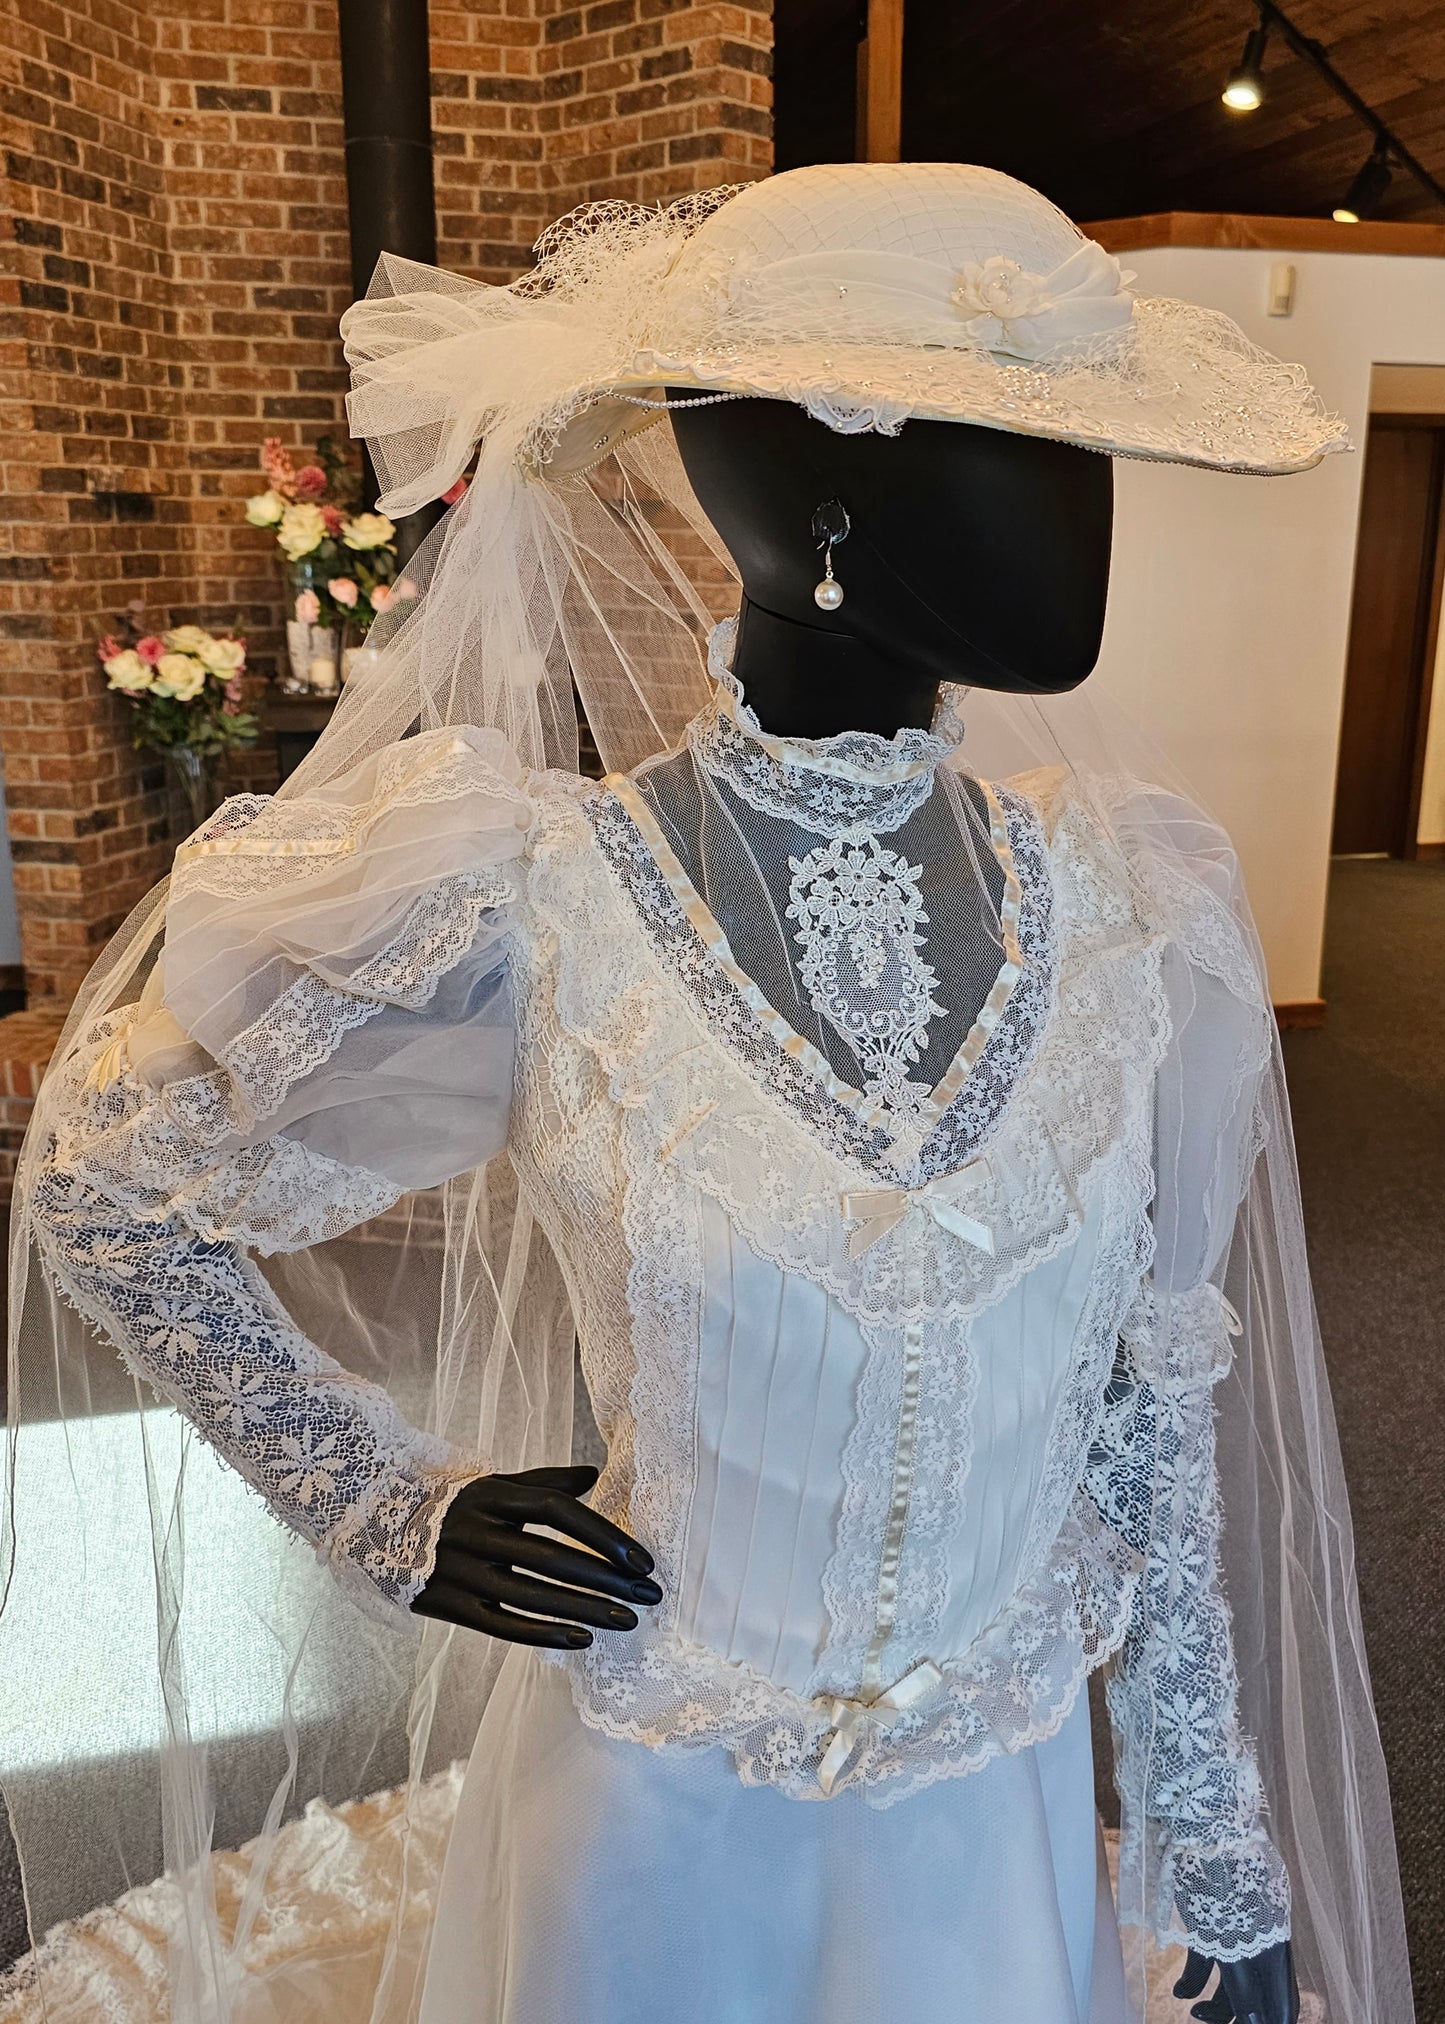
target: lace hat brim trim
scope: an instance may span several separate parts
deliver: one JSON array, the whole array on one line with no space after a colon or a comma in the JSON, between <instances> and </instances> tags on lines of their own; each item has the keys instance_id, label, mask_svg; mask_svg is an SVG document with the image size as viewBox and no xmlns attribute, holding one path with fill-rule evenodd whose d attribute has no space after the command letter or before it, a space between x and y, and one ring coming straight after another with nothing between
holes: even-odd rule
<instances>
[{"instance_id":1,"label":"lace hat brim trim","mask_svg":"<svg viewBox=\"0 0 1445 2024\"><path fill-rule=\"evenodd\" d=\"M632 369L579 394L570 417L533 461L551 479L582 474L659 417L670 389L790 400L836 431L896 434L907 419L956 421L1065 442L1113 456L1178 463L1245 475L1282 476L1312 468L1329 453L1352 448L1344 420L1326 411L1302 371L1253 345L1229 318L1170 298L1142 300L1127 342L1076 349L1051 360L1024 363L971 348L853 342L740 340L717 348L636 354Z\"/></svg>"}]
</instances>

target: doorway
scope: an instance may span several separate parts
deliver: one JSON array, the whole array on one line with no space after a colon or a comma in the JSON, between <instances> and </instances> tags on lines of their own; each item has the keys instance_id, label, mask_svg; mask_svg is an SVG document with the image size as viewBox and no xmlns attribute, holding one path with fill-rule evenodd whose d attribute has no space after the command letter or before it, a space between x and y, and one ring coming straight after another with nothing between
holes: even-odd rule
<instances>
[{"instance_id":1,"label":"doorway","mask_svg":"<svg viewBox=\"0 0 1445 2024\"><path fill-rule=\"evenodd\" d=\"M1333 855L1414 857L1420 854L1420 823L1429 736L1445 557L1445 413L1372 413L1366 445L1332 839Z\"/></svg>"}]
</instances>

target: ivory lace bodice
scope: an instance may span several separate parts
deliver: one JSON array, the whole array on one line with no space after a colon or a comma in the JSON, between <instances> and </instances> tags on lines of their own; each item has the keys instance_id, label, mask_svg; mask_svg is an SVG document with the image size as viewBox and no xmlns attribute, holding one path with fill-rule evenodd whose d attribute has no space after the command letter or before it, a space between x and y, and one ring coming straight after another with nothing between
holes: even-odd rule
<instances>
[{"instance_id":1,"label":"ivory lace bodice","mask_svg":"<svg viewBox=\"0 0 1445 2024\"><path fill-rule=\"evenodd\" d=\"M1238 1162L1221 1156L1221 1134L1244 1135L1267 1010L1226 911L1160 893L1064 778L971 783L940 739L888 759L909 785L890 812L882 762L815 748L761 757L823 783L814 801L775 808L745 712L732 710L717 775L758 817L813 839L779 854L776 885L799 1021L814 1007L811 1039L761 989L668 840L666 782L522 775L492 733L431 733L390 749L313 801L232 803L178 859L165 959L144 1001L100 1019L74 1062L37 1202L46 1259L59 1284L374 1608L404 1608L427 1578L440 1516L457 1483L486 1463L416 1431L393 1398L350 1377L300 1334L245 1253L311 1244L503 1150L564 1272L607 1464L595 1500L655 1553L665 1601L636 1633L605 1633L565 1662L583 1721L653 1747L725 1747L742 1777L811 1800L850 1788L880 1806L1050 1735L1108 1657L1128 1835L1159 1858L1158 1931L1234 1957L1288 1933L1288 1885L1264 1830L1259 1779L1238 1719L1213 1470L1211 1386L1228 1366L1230 1318L1210 1237ZM947 870L899 847L932 795L981 813L994 854L979 888L998 903L997 968L951 957L927 912ZM1185 1122L1198 1187L1160 1201L1155 1156L1160 1066L1188 1048L1203 1019L1232 1071Z\"/></svg>"}]
</instances>

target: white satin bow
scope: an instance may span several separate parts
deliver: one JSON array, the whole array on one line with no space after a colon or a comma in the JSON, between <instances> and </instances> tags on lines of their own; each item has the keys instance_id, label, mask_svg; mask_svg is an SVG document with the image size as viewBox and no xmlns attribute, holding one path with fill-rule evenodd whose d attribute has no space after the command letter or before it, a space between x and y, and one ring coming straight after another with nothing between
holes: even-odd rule
<instances>
[{"instance_id":1,"label":"white satin bow","mask_svg":"<svg viewBox=\"0 0 1445 2024\"><path fill-rule=\"evenodd\" d=\"M954 1173L911 1190L898 1188L844 1192L839 1198L842 1215L859 1221L859 1227L849 1235L848 1256L856 1259L892 1231L912 1210L921 1210L943 1229L991 1256L995 1249L993 1234L986 1224L967 1213L959 1200L990 1176L988 1158L980 1154Z\"/></svg>"},{"instance_id":2,"label":"white satin bow","mask_svg":"<svg viewBox=\"0 0 1445 2024\"><path fill-rule=\"evenodd\" d=\"M883 1693L868 1703L831 1696L823 1703L832 1727L819 1769L818 1783L825 1796L832 1796L846 1764L869 1729L885 1732L900 1715L919 1705L943 1683L943 1673L933 1661L924 1658Z\"/></svg>"}]
</instances>

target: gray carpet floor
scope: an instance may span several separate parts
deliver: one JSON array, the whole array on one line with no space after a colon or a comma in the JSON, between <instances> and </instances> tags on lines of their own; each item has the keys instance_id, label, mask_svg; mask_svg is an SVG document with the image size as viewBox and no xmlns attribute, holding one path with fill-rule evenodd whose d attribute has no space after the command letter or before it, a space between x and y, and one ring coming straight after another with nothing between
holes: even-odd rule
<instances>
[{"instance_id":1,"label":"gray carpet floor","mask_svg":"<svg viewBox=\"0 0 1445 2024\"><path fill-rule=\"evenodd\" d=\"M1286 1035L1285 1050L1314 1280L1355 1524L1362 1612L1392 1790L1420 2024L1445 2021L1445 1596L1441 1596L1445 1526L1445 863L1344 859L1333 866L1323 989L1329 1014L1322 1030Z\"/></svg>"}]
</instances>

